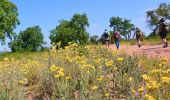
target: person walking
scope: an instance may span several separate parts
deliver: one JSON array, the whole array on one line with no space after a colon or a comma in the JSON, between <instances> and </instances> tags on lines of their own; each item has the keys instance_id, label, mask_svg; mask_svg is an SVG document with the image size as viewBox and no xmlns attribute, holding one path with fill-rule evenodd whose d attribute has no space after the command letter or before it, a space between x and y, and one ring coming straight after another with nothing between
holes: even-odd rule
<instances>
[{"instance_id":1,"label":"person walking","mask_svg":"<svg viewBox=\"0 0 170 100\"><path fill-rule=\"evenodd\" d=\"M136 38L138 45L139 49L141 46L141 42L143 39L144 34L143 33L139 28L136 28L133 38L136 34Z\"/></svg>"},{"instance_id":2,"label":"person walking","mask_svg":"<svg viewBox=\"0 0 170 100\"><path fill-rule=\"evenodd\" d=\"M119 49L120 45L120 41L121 37L120 33L117 31L115 32L114 33L112 39L113 41L114 39L115 44L117 49Z\"/></svg>"},{"instance_id":3,"label":"person walking","mask_svg":"<svg viewBox=\"0 0 170 100\"><path fill-rule=\"evenodd\" d=\"M158 26L158 32L164 45L163 44L163 48L164 48L168 47L168 43L166 37L167 39L167 32L168 34L167 25L165 23L164 19L162 17L159 21Z\"/></svg>"},{"instance_id":4,"label":"person walking","mask_svg":"<svg viewBox=\"0 0 170 100\"><path fill-rule=\"evenodd\" d=\"M107 46L105 47L110 47L110 35L108 31L107 30L106 28L104 32L105 33L103 33L101 38L103 43Z\"/></svg>"}]
</instances>

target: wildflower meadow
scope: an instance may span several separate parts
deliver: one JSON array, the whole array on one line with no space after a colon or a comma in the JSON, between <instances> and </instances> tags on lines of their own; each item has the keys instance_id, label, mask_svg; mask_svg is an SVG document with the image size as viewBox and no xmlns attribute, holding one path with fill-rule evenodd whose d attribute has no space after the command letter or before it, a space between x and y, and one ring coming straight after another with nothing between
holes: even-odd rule
<instances>
[{"instance_id":1,"label":"wildflower meadow","mask_svg":"<svg viewBox=\"0 0 170 100\"><path fill-rule=\"evenodd\" d=\"M29 98L41 100L118 100L122 99L135 100L168 100L170 96L170 68L169 64L168 59L163 57L154 59L148 58L144 55L140 56L133 56L127 55L124 51L120 50L110 50L102 46L98 45L94 45L80 46L74 43L70 43L70 45L64 48L57 49L53 48L48 52L22 53L3 54L0 59L0 96L0 100L24 100Z\"/></svg>"}]
</instances>

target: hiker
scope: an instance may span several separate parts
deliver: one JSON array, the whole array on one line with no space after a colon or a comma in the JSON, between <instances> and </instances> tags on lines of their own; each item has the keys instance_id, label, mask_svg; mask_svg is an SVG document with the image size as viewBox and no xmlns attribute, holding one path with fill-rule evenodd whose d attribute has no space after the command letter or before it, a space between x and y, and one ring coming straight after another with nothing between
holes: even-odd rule
<instances>
[{"instance_id":1,"label":"hiker","mask_svg":"<svg viewBox=\"0 0 170 100\"><path fill-rule=\"evenodd\" d=\"M164 45L163 48L164 48L168 47L168 43L166 39L167 37L168 30L167 29L167 24L166 26L165 22L163 18L161 18L158 24L158 34L159 34Z\"/></svg>"},{"instance_id":2,"label":"hiker","mask_svg":"<svg viewBox=\"0 0 170 100\"><path fill-rule=\"evenodd\" d=\"M136 28L133 38L136 34L136 38L138 45L138 47L141 47L141 42L143 39L144 34L143 33L139 28Z\"/></svg>"},{"instance_id":3,"label":"hiker","mask_svg":"<svg viewBox=\"0 0 170 100\"><path fill-rule=\"evenodd\" d=\"M106 28L105 30L101 37L102 43L104 43L106 46L107 47L111 46L110 45L110 35L108 31L107 30Z\"/></svg>"},{"instance_id":4,"label":"hiker","mask_svg":"<svg viewBox=\"0 0 170 100\"><path fill-rule=\"evenodd\" d=\"M113 41L114 39L115 44L117 49L119 49L120 42L119 42L121 38L121 36L119 32L117 31L113 34L112 39Z\"/></svg>"}]
</instances>

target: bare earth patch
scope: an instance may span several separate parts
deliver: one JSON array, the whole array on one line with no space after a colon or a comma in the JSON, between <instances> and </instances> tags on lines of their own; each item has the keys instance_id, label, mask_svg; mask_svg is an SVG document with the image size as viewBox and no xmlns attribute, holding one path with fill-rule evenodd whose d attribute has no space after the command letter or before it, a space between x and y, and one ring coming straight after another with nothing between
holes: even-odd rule
<instances>
[{"instance_id":1,"label":"bare earth patch","mask_svg":"<svg viewBox=\"0 0 170 100\"><path fill-rule=\"evenodd\" d=\"M135 54L139 55L144 54L148 56L149 57L155 57L153 58L160 57L158 58L162 57L165 57L169 59L170 61L170 46L166 48L162 48L164 47L161 45L142 45L142 47L138 48L138 46L136 45L128 46L124 45L120 45L120 49L118 50L123 50L127 52L125 53L131 54L129 55ZM114 44L112 44L109 48L112 50L116 50L116 48Z\"/></svg>"}]
</instances>

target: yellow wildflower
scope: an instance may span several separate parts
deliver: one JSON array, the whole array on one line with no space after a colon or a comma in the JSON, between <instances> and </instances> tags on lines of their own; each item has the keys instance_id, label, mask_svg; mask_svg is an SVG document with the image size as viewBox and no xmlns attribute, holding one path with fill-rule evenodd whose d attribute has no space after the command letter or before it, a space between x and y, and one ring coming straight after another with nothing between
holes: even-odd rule
<instances>
[{"instance_id":1,"label":"yellow wildflower","mask_svg":"<svg viewBox=\"0 0 170 100\"><path fill-rule=\"evenodd\" d=\"M132 81L134 79L131 77L129 77L128 81Z\"/></svg>"},{"instance_id":2,"label":"yellow wildflower","mask_svg":"<svg viewBox=\"0 0 170 100\"><path fill-rule=\"evenodd\" d=\"M166 65L167 62L161 62L162 66Z\"/></svg>"},{"instance_id":3,"label":"yellow wildflower","mask_svg":"<svg viewBox=\"0 0 170 100\"><path fill-rule=\"evenodd\" d=\"M104 64L108 67L113 65L113 61L112 60L107 62Z\"/></svg>"},{"instance_id":4,"label":"yellow wildflower","mask_svg":"<svg viewBox=\"0 0 170 100\"><path fill-rule=\"evenodd\" d=\"M149 89L156 89L160 87L162 85L156 81L149 81L149 83L146 83L146 87Z\"/></svg>"},{"instance_id":5,"label":"yellow wildflower","mask_svg":"<svg viewBox=\"0 0 170 100\"><path fill-rule=\"evenodd\" d=\"M167 69L166 71L164 70L160 71L164 74L168 74L168 73Z\"/></svg>"},{"instance_id":6,"label":"yellow wildflower","mask_svg":"<svg viewBox=\"0 0 170 100\"><path fill-rule=\"evenodd\" d=\"M153 88L152 87L149 83L146 83L147 90L148 88L149 90Z\"/></svg>"},{"instance_id":7,"label":"yellow wildflower","mask_svg":"<svg viewBox=\"0 0 170 100\"><path fill-rule=\"evenodd\" d=\"M93 87L92 85L92 90L94 90L98 89L98 88L95 84Z\"/></svg>"},{"instance_id":8,"label":"yellow wildflower","mask_svg":"<svg viewBox=\"0 0 170 100\"><path fill-rule=\"evenodd\" d=\"M24 85L28 84L28 82L27 78L23 78L23 79L18 81L18 82L20 85Z\"/></svg>"},{"instance_id":9,"label":"yellow wildflower","mask_svg":"<svg viewBox=\"0 0 170 100\"><path fill-rule=\"evenodd\" d=\"M163 63L159 64L159 68L160 67L164 66L161 64Z\"/></svg>"},{"instance_id":10,"label":"yellow wildflower","mask_svg":"<svg viewBox=\"0 0 170 100\"><path fill-rule=\"evenodd\" d=\"M134 90L132 90L132 93L135 94L137 92Z\"/></svg>"},{"instance_id":11,"label":"yellow wildflower","mask_svg":"<svg viewBox=\"0 0 170 100\"><path fill-rule=\"evenodd\" d=\"M161 69L156 70L158 69L153 69L155 70L151 70L151 74L154 74L162 72L161 71Z\"/></svg>"},{"instance_id":12,"label":"yellow wildflower","mask_svg":"<svg viewBox=\"0 0 170 100\"><path fill-rule=\"evenodd\" d=\"M4 61L9 61L9 58L5 57L7 58L3 58Z\"/></svg>"},{"instance_id":13,"label":"yellow wildflower","mask_svg":"<svg viewBox=\"0 0 170 100\"><path fill-rule=\"evenodd\" d=\"M170 78L168 77L162 77L163 84L164 83L169 83L170 82Z\"/></svg>"},{"instance_id":14,"label":"yellow wildflower","mask_svg":"<svg viewBox=\"0 0 170 100\"><path fill-rule=\"evenodd\" d=\"M138 90L139 93L142 93L144 90L143 86L142 88L141 86Z\"/></svg>"},{"instance_id":15,"label":"yellow wildflower","mask_svg":"<svg viewBox=\"0 0 170 100\"><path fill-rule=\"evenodd\" d=\"M85 72L88 74L91 72L87 71Z\"/></svg>"},{"instance_id":16,"label":"yellow wildflower","mask_svg":"<svg viewBox=\"0 0 170 100\"><path fill-rule=\"evenodd\" d=\"M167 72L170 73L170 69L167 69Z\"/></svg>"},{"instance_id":17,"label":"yellow wildflower","mask_svg":"<svg viewBox=\"0 0 170 100\"><path fill-rule=\"evenodd\" d=\"M59 78L61 76L58 74L54 76L56 77L54 78Z\"/></svg>"},{"instance_id":18,"label":"yellow wildflower","mask_svg":"<svg viewBox=\"0 0 170 100\"><path fill-rule=\"evenodd\" d=\"M168 59L165 57L164 57L160 59L162 63L163 62L168 62Z\"/></svg>"},{"instance_id":19,"label":"yellow wildflower","mask_svg":"<svg viewBox=\"0 0 170 100\"><path fill-rule=\"evenodd\" d=\"M123 58L117 58L118 59L116 60L121 62L125 59Z\"/></svg>"},{"instance_id":20,"label":"yellow wildflower","mask_svg":"<svg viewBox=\"0 0 170 100\"><path fill-rule=\"evenodd\" d=\"M111 95L109 93L105 93L106 98L107 97Z\"/></svg>"},{"instance_id":21,"label":"yellow wildflower","mask_svg":"<svg viewBox=\"0 0 170 100\"><path fill-rule=\"evenodd\" d=\"M53 64L50 68L51 71L55 71L59 69L60 68L54 65Z\"/></svg>"},{"instance_id":22,"label":"yellow wildflower","mask_svg":"<svg viewBox=\"0 0 170 100\"><path fill-rule=\"evenodd\" d=\"M65 77L65 80L71 80L71 78L72 77L69 76Z\"/></svg>"},{"instance_id":23,"label":"yellow wildflower","mask_svg":"<svg viewBox=\"0 0 170 100\"><path fill-rule=\"evenodd\" d=\"M101 76L95 79L98 81L102 81L103 80L103 76Z\"/></svg>"},{"instance_id":24,"label":"yellow wildflower","mask_svg":"<svg viewBox=\"0 0 170 100\"><path fill-rule=\"evenodd\" d=\"M143 77L142 78L147 81L151 79L150 77L145 74L141 76Z\"/></svg>"},{"instance_id":25,"label":"yellow wildflower","mask_svg":"<svg viewBox=\"0 0 170 100\"><path fill-rule=\"evenodd\" d=\"M24 82L23 80L19 80L18 82L21 86L22 84L23 86Z\"/></svg>"},{"instance_id":26,"label":"yellow wildflower","mask_svg":"<svg viewBox=\"0 0 170 100\"><path fill-rule=\"evenodd\" d=\"M64 72L63 71L59 71L59 75L61 76L65 76Z\"/></svg>"},{"instance_id":27,"label":"yellow wildflower","mask_svg":"<svg viewBox=\"0 0 170 100\"><path fill-rule=\"evenodd\" d=\"M145 94L144 98L148 100L154 100L156 99L152 96L147 94Z\"/></svg>"}]
</instances>

